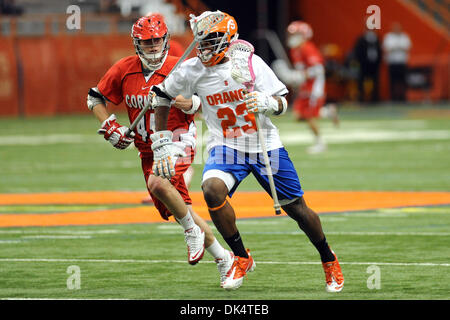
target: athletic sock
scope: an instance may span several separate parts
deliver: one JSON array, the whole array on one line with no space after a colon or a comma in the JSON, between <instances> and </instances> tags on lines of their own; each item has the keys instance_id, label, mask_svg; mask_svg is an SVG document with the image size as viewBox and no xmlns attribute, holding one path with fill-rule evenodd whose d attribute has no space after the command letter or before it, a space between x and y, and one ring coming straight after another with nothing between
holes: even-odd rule
<instances>
[{"instance_id":1,"label":"athletic sock","mask_svg":"<svg viewBox=\"0 0 450 320\"><path fill-rule=\"evenodd\" d=\"M184 229L185 231L191 229L196 225L193 218L192 217L189 211L188 211L184 218L180 218L182 219L176 218L176 219Z\"/></svg>"},{"instance_id":2,"label":"athletic sock","mask_svg":"<svg viewBox=\"0 0 450 320\"><path fill-rule=\"evenodd\" d=\"M335 257L332 252L327 242L325 236L323 239L317 242L313 243L313 244L319 252L321 259L322 262L330 262L335 260Z\"/></svg>"},{"instance_id":3,"label":"athletic sock","mask_svg":"<svg viewBox=\"0 0 450 320\"><path fill-rule=\"evenodd\" d=\"M322 137L322 136L319 135L315 137L315 144L318 145L325 145L324 141Z\"/></svg>"},{"instance_id":4,"label":"athletic sock","mask_svg":"<svg viewBox=\"0 0 450 320\"><path fill-rule=\"evenodd\" d=\"M244 258L248 258L248 255L243 244L241 237L238 230L238 232L232 236L228 238L224 238L224 239L228 245L229 245L235 256L243 257Z\"/></svg>"},{"instance_id":5,"label":"athletic sock","mask_svg":"<svg viewBox=\"0 0 450 320\"><path fill-rule=\"evenodd\" d=\"M226 256L226 251L217 240L218 239L214 239L214 242L207 248L206 249L214 258L215 259L224 259Z\"/></svg>"}]
</instances>

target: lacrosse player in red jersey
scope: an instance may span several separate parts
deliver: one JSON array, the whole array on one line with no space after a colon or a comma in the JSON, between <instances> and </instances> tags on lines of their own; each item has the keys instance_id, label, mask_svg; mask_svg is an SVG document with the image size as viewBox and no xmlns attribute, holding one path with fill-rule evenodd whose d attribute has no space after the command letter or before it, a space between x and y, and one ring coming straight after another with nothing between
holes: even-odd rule
<instances>
[{"instance_id":1,"label":"lacrosse player in red jersey","mask_svg":"<svg viewBox=\"0 0 450 320\"><path fill-rule=\"evenodd\" d=\"M182 46L178 41L171 39L170 41L170 45L168 55L174 56L176 57L180 57L184 54L184 50ZM189 188L191 182L194 174L194 170L192 166L189 166L185 173L183 175L187 188ZM149 194L142 200L143 205L144 204L150 205L154 205L154 204L153 200Z\"/></svg>"},{"instance_id":2,"label":"lacrosse player in red jersey","mask_svg":"<svg viewBox=\"0 0 450 320\"><path fill-rule=\"evenodd\" d=\"M325 90L325 76L324 59L318 48L311 40L313 33L311 26L307 23L302 21L292 21L287 28L287 45L290 49L290 55L294 68L289 68L285 62L281 60L276 60L272 66L275 72L285 84L294 87L298 87L298 93L294 102L293 111L298 121L306 121L314 136L315 143L306 150L310 153L319 153L326 150L326 145L320 133L320 130L316 119L320 117L329 118L337 125L338 121L337 111L336 107L332 104L324 106L326 97Z\"/></svg>"},{"instance_id":3,"label":"lacrosse player in red jersey","mask_svg":"<svg viewBox=\"0 0 450 320\"><path fill-rule=\"evenodd\" d=\"M136 50L136 55L123 58L111 67L102 78L96 87L90 89L87 100L87 104L101 123L101 128L97 131L116 148L125 149L133 142L138 149L147 188L162 218L166 220L172 215L183 228L188 249L188 262L194 266L203 256L205 249L215 258L220 258L226 251L215 238L209 225L192 210L191 201L183 176L190 166L194 158L196 145L196 127L193 119L193 115L189 115L176 108L172 109L168 117L168 126L173 133L170 137L171 146L176 161L176 175L170 180L164 179L153 174L154 154L152 150L152 141L157 139L155 132L155 116L154 111L150 109L138 123L135 129L127 136L128 128L119 124L114 114L109 114L105 104L109 101L117 105L124 101L126 105L130 124L134 121L143 107L151 101L148 95L151 87L162 82L180 58L168 55L170 36L162 14L151 14L136 21L132 28L131 36ZM186 99L180 96L173 101L175 106L185 105L198 107L199 102L198 96Z\"/></svg>"},{"instance_id":4,"label":"lacrosse player in red jersey","mask_svg":"<svg viewBox=\"0 0 450 320\"><path fill-rule=\"evenodd\" d=\"M157 134L167 134L170 130L165 119L170 111L170 100L180 94L187 98L196 93L201 100L202 110L209 132L207 147L209 157L204 167L202 186L204 197L211 217L216 227L232 250L220 263L224 272L221 286L225 289L236 289L240 287L246 274L255 268L255 262L249 250L245 246L236 225L236 216L233 208L227 200L227 196L231 197L240 183L252 172L260 185L271 195L270 184L261 155L263 149L259 140L257 130L262 130L270 158L277 195L282 208L298 225L305 232L320 254L326 278L326 290L330 292L338 292L342 290L344 281L338 260L326 241L318 215L307 206L295 168L282 144L277 129L271 121L269 116L283 114L287 108L285 96L288 92L284 84L279 81L273 72L259 56L253 54L252 63L255 77L254 91L246 93L244 85L234 80L230 58L225 55L231 43L238 38L237 23L233 17L220 11L206 11L197 17L191 16L191 27L195 38L200 36L197 52L197 57L186 60L163 83L152 88L156 96L152 104L156 109L155 113ZM154 145L153 149L158 162L167 167L171 157L160 152ZM196 112L196 104L188 107L178 106L189 115ZM158 171L167 178L172 178L170 173ZM255 116L259 117L261 127L257 127Z\"/></svg>"}]
</instances>

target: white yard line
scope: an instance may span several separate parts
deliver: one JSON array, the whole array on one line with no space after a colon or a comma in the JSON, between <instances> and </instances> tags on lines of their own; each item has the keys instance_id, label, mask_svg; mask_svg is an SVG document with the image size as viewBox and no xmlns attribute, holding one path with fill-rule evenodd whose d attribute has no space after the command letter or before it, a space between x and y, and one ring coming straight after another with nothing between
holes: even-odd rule
<instances>
[{"instance_id":1,"label":"white yard line","mask_svg":"<svg viewBox=\"0 0 450 320\"><path fill-rule=\"evenodd\" d=\"M93 237L91 236L85 235L79 236L81 235L33 235L31 236L22 236L23 239L90 239Z\"/></svg>"},{"instance_id":2,"label":"white yard line","mask_svg":"<svg viewBox=\"0 0 450 320\"><path fill-rule=\"evenodd\" d=\"M338 232L326 231L325 233L328 235L347 235L370 236L450 236L450 233L446 232L350 232ZM301 231L294 231L288 232L278 231L280 232L274 231L269 231L267 232L240 232L243 234L249 234L272 235L290 235L305 234Z\"/></svg>"},{"instance_id":3,"label":"white yard line","mask_svg":"<svg viewBox=\"0 0 450 320\"><path fill-rule=\"evenodd\" d=\"M1 230L0 228L0 234L60 234L77 235L104 234L113 234L123 232L117 229L103 230L49 230Z\"/></svg>"},{"instance_id":4,"label":"white yard line","mask_svg":"<svg viewBox=\"0 0 450 320\"><path fill-rule=\"evenodd\" d=\"M0 258L0 262L63 262L72 263L76 262L83 263L144 263L148 264L163 263L170 263L168 264L179 263L186 264L187 260L148 260L126 259L56 259L34 258ZM450 267L450 263L428 263L410 262L406 263L398 262L340 262L341 265L373 265L396 266L422 266L427 267L431 266L436 267ZM318 265L322 263L320 261L314 262L288 261L259 261L258 259L257 264L296 265ZM216 263L213 261L202 261L202 263Z\"/></svg>"},{"instance_id":5,"label":"white yard line","mask_svg":"<svg viewBox=\"0 0 450 320\"><path fill-rule=\"evenodd\" d=\"M398 236L450 236L450 232L326 232L327 234L336 235L352 235L373 236L389 236L393 235Z\"/></svg>"},{"instance_id":6,"label":"white yard line","mask_svg":"<svg viewBox=\"0 0 450 320\"><path fill-rule=\"evenodd\" d=\"M372 142L395 141L437 140L446 140L450 139L450 130L387 130L373 129L341 128L333 130L323 130L323 137L326 142L330 144L335 144L357 142ZM0 141L0 145L9 146L38 145L43 145L63 143L65 144L100 143L105 143L101 138L94 139L92 135L74 134L51 134L47 135L25 135L21 136L13 135L2 135ZM282 142L287 145L294 145L309 144L313 139L312 135L307 131L290 130L290 131L280 131ZM199 149L202 144L203 140L207 138L207 132L203 134L200 133L197 140Z\"/></svg>"},{"instance_id":7,"label":"white yard line","mask_svg":"<svg viewBox=\"0 0 450 320\"><path fill-rule=\"evenodd\" d=\"M351 231L335 232L331 231L327 231L326 234L333 235L349 235L372 236L450 236L450 232L369 232ZM267 232L261 231L242 231L241 234L264 235L290 235L305 234L301 231L296 231L268 231ZM180 226L176 225L161 225L156 228L160 230L158 232L166 234L174 234L179 233ZM155 231L132 231L132 233L149 234ZM242 223L249 220L241 221L238 223ZM266 222L263 223L266 224Z\"/></svg>"},{"instance_id":8,"label":"white yard line","mask_svg":"<svg viewBox=\"0 0 450 320\"><path fill-rule=\"evenodd\" d=\"M323 132L323 139L330 144L338 144L356 142L375 142L398 141L438 140L446 140L450 139L450 131L446 130L433 130L425 131L427 130L419 131L415 130L403 131L379 131L375 130L371 131L365 130L349 130L345 131ZM313 139L311 135L303 132L283 132L280 137L284 145L295 145L311 143Z\"/></svg>"},{"instance_id":9,"label":"white yard line","mask_svg":"<svg viewBox=\"0 0 450 320\"><path fill-rule=\"evenodd\" d=\"M11 297L7 297L5 298L0 298L0 300L35 300L39 301L54 300L83 300L81 301L88 300L109 300L113 301L120 300L135 300L137 299L117 298L21 298ZM167 300L165 299L147 299L147 298L144 300Z\"/></svg>"},{"instance_id":10,"label":"white yard line","mask_svg":"<svg viewBox=\"0 0 450 320\"><path fill-rule=\"evenodd\" d=\"M0 234L17 234L22 235L20 239L91 239L94 235L126 233L127 234L155 234L154 230L144 231L135 231L107 230L90 231L84 230L73 231L53 230L0 230ZM450 232L373 232L351 231L327 231L326 234L331 235L342 235L371 236L440 236L445 237L450 236ZM242 234L253 235L304 235L303 231L243 231ZM180 234L182 230L179 225L162 225L157 227L158 231L156 232L162 234ZM0 239L0 243L18 243L22 240L12 239Z\"/></svg>"},{"instance_id":11,"label":"white yard line","mask_svg":"<svg viewBox=\"0 0 450 320\"><path fill-rule=\"evenodd\" d=\"M88 143L90 144L98 142L99 143L103 143L101 139L92 138L96 136L94 135L70 134L51 134L47 135L8 135L10 136L3 135L1 136L0 145L42 145L50 144L67 143Z\"/></svg>"}]
</instances>

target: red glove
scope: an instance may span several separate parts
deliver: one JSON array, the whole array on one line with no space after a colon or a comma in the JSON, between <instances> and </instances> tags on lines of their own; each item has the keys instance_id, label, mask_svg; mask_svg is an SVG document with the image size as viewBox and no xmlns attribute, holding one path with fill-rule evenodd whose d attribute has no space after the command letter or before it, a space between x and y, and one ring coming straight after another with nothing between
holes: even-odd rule
<instances>
[{"instance_id":1,"label":"red glove","mask_svg":"<svg viewBox=\"0 0 450 320\"><path fill-rule=\"evenodd\" d=\"M101 128L96 132L99 134L104 136L105 140L109 141L115 148L122 149L126 149L134 140L135 135L134 132L130 132L130 136L126 136L128 128L119 124L116 120L116 116L113 114L103 122Z\"/></svg>"}]
</instances>

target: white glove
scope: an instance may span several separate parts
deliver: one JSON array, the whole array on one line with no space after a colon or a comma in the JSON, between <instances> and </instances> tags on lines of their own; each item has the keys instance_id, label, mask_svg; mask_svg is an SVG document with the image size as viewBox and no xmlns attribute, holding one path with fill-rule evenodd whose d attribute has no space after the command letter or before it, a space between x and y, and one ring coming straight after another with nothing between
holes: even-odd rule
<instances>
[{"instance_id":1,"label":"white glove","mask_svg":"<svg viewBox=\"0 0 450 320\"><path fill-rule=\"evenodd\" d=\"M255 113L262 113L268 116L280 111L279 110L279 105L277 100L271 96L262 92L254 91L244 95L244 101L246 104L248 112Z\"/></svg>"},{"instance_id":2,"label":"white glove","mask_svg":"<svg viewBox=\"0 0 450 320\"><path fill-rule=\"evenodd\" d=\"M116 115L112 114L102 123L101 128L96 132L99 134L104 136L105 140L109 141L115 148L122 149L126 148L134 141L135 133L131 131L128 137L127 135L128 127L122 126L116 122Z\"/></svg>"},{"instance_id":3,"label":"white glove","mask_svg":"<svg viewBox=\"0 0 450 320\"><path fill-rule=\"evenodd\" d=\"M188 147L192 149L195 149L196 147L196 138L192 133L188 132L189 133L184 133L180 134L180 142L183 147ZM177 144L177 142L173 142L176 144Z\"/></svg>"},{"instance_id":4,"label":"white glove","mask_svg":"<svg viewBox=\"0 0 450 320\"><path fill-rule=\"evenodd\" d=\"M159 176L166 178L170 180L175 174L175 163L178 157L182 157L187 156L183 149L183 144L176 142L175 143L172 141L173 137L173 131L165 130L153 133L150 137L152 141L152 149L154 153L153 174Z\"/></svg>"}]
</instances>

